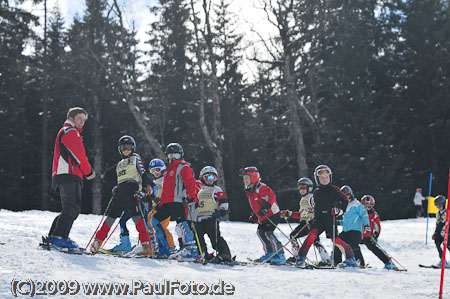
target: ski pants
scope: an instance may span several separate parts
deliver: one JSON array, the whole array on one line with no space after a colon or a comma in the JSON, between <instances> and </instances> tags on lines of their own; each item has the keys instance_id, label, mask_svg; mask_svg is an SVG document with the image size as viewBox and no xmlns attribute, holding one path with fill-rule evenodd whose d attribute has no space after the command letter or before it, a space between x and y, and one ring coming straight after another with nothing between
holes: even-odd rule
<instances>
[{"instance_id":1,"label":"ski pants","mask_svg":"<svg viewBox=\"0 0 450 299\"><path fill-rule=\"evenodd\" d=\"M373 239L369 238L364 238L362 241L363 244L373 253L385 264L388 262L389 262L390 258L385 254ZM363 262L364 262L364 260L360 261Z\"/></svg>"},{"instance_id":2,"label":"ski pants","mask_svg":"<svg viewBox=\"0 0 450 299\"><path fill-rule=\"evenodd\" d=\"M443 251L441 244L442 246L444 239L440 234L435 238L435 244L438 251L439 257L441 259L442 259ZM448 242L447 247L447 248L450 252L450 242Z\"/></svg>"},{"instance_id":3,"label":"ski pants","mask_svg":"<svg viewBox=\"0 0 450 299\"><path fill-rule=\"evenodd\" d=\"M60 193L61 199L61 204L62 208L61 212L54 220L50 229L49 234L51 236L57 236L66 238L68 237L74 221L76 220L78 216L81 211L81 189L82 183L78 180L64 180L54 187Z\"/></svg>"},{"instance_id":4,"label":"ski pants","mask_svg":"<svg viewBox=\"0 0 450 299\"><path fill-rule=\"evenodd\" d=\"M362 232L354 230L350 230L350 231L343 232L339 234L339 238L345 242L350 246L353 251L355 258L355 259L360 261L360 265L365 265L364 261L359 245L361 243L362 239ZM336 250L337 245L333 250L334 250L334 259L335 263L339 263L342 262L342 254L340 250Z\"/></svg>"},{"instance_id":5,"label":"ski pants","mask_svg":"<svg viewBox=\"0 0 450 299\"><path fill-rule=\"evenodd\" d=\"M309 224L305 221L300 221L300 224L296 227L294 229L291 233L290 236L291 242L293 246L292 251L294 255L298 255L298 252L300 248L300 245L297 239L301 237L307 236L310 230L310 224ZM326 250L322 244L321 244L319 236L317 236L317 237L314 241L314 245L318 250L322 261L326 261L329 260L329 256Z\"/></svg>"},{"instance_id":6,"label":"ski pants","mask_svg":"<svg viewBox=\"0 0 450 299\"><path fill-rule=\"evenodd\" d=\"M227 258L231 258L230 250L227 243L221 235L219 225L219 219L211 217L203 220L200 222L193 222L193 225L195 225L199 240L199 241L203 254L204 252L206 257L207 253L207 248L204 236L206 233L210 240L213 248L217 250L219 254Z\"/></svg>"},{"instance_id":7,"label":"ski pants","mask_svg":"<svg viewBox=\"0 0 450 299\"><path fill-rule=\"evenodd\" d=\"M157 211L153 216L151 223L155 231L156 238L159 246L168 249L169 245L167 239L164 229L161 223L163 221L169 217L177 222L176 231L179 231L182 237L184 245L185 244L194 242L194 236L192 231L187 223L186 218L186 209L183 203L172 202L174 203L166 203L159 207Z\"/></svg>"},{"instance_id":8,"label":"ski pants","mask_svg":"<svg viewBox=\"0 0 450 299\"><path fill-rule=\"evenodd\" d=\"M257 230L257 234L259 238L262 243L265 254L276 252L280 254L284 254L283 247L281 243L274 234L274 231L278 223L280 218L278 213L263 221L260 225L259 223ZM272 220L273 224L268 220L268 219Z\"/></svg>"},{"instance_id":9,"label":"ski pants","mask_svg":"<svg viewBox=\"0 0 450 299\"><path fill-rule=\"evenodd\" d=\"M137 230L139 234L139 239L141 243L150 241L149 233L148 232L145 224L141 217L136 215L136 216L131 217L134 222ZM110 230L116 219L116 217L108 216L107 216L100 229L96 234L96 238L100 240L104 240L107 237Z\"/></svg>"},{"instance_id":10,"label":"ski pants","mask_svg":"<svg viewBox=\"0 0 450 299\"><path fill-rule=\"evenodd\" d=\"M300 255L306 256L311 246L319 235L326 230L324 227L321 227L320 223L315 222L312 228L300 249L299 252ZM354 256L354 254L350 246L338 237L336 235L335 240L335 245L339 248L342 253L342 251L344 252L347 259ZM326 232L327 238L330 238L330 232Z\"/></svg>"}]
</instances>

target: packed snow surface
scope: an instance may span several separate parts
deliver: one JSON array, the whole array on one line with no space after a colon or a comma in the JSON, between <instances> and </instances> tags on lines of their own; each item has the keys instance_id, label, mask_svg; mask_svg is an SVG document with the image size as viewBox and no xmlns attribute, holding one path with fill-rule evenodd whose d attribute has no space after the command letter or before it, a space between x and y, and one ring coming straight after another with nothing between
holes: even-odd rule
<instances>
[{"instance_id":1,"label":"packed snow surface","mask_svg":"<svg viewBox=\"0 0 450 299\"><path fill-rule=\"evenodd\" d=\"M421 268L417 264L436 264L439 260L436 248L431 238L435 225L435 219L431 217L428 232L428 246L425 245L426 218L388 221L383 221L379 245L406 268L407 272L384 271L382 262L362 245L362 251L366 261L373 268L363 269L307 270L284 266L259 265L243 266L205 265L164 260L140 259L127 259L104 255L74 255L39 249L38 244L42 235L46 235L51 224L57 213L41 211L12 212L0 209L0 243L5 243L0 246L0 298L13 298L12 285L21 281L50 282L47 287L51 288L53 282L78 283L81 287L75 296L56 294L58 298L70 297L81 298L111 298L115 295L88 295L83 288L83 283L127 283L131 285L140 281L145 286L151 284L161 284L165 281L175 282L185 286L191 284L206 286L221 283L226 285L234 298L430 298L438 297L441 270ZM241 261L262 256L264 251L256 234L257 225L243 222L220 222L221 231L236 259ZM102 217L97 215L80 215L74 224L70 237L82 247L86 246ZM174 295L155 295L147 296L138 290L134 296L128 294L127 298L198 298L203 296L189 294L185 296L174 290ZM443 298L450 298L450 273L446 273ZM119 241L119 234L117 229L104 248L110 248ZM132 242L137 243L137 233L131 220L128 224ZM330 253L332 243L322 233L321 241ZM284 233L289 234L291 228L284 222L278 226ZM276 235L283 244L288 240L280 231L276 230ZM307 258L316 261L315 252L312 247ZM22 293L27 294L27 288L23 285ZM169 227L174 234L174 222ZM24 295L16 292L18 297L31 297Z\"/></svg>"}]
</instances>

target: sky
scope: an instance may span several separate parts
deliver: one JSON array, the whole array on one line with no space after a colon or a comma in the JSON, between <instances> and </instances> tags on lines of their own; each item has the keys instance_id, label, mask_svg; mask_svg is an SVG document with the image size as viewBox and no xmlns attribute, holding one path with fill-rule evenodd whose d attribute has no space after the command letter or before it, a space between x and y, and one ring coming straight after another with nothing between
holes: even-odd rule
<instances>
[{"instance_id":1,"label":"sky","mask_svg":"<svg viewBox=\"0 0 450 299\"><path fill-rule=\"evenodd\" d=\"M261 8L261 0L229 0L231 3L230 8L231 12L235 14L238 21L238 32L243 34L243 45L246 50L244 52L244 59L242 68L247 78L251 80L255 79L256 65L248 58L254 55L255 51L260 55L264 55L265 51L263 46L259 39L258 35L265 37L275 32L275 27L268 22L266 14ZM158 4L159 0L117 0L120 6L125 19L126 26L132 29L133 23L137 33L137 38L140 43L140 49L147 50L148 45L144 43L148 38L145 33L150 30L150 23L156 19L150 11L150 7ZM65 21L66 28L72 24L75 17L82 17L85 7L85 0L47 0L48 11L51 12L55 6L59 6L59 10ZM40 17L40 24L43 24L44 16L44 2L37 5L32 4L32 1L28 0L21 6L25 9ZM42 25L35 30L38 32L43 32ZM200 7L196 10L199 11ZM218 2L217 0L212 1Z\"/></svg>"}]
</instances>

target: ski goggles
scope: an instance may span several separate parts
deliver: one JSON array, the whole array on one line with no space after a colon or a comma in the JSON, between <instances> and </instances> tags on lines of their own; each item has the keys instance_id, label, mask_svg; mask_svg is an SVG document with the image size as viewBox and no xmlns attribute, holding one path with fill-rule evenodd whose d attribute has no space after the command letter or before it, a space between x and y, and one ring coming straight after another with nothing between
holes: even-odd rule
<instances>
[{"instance_id":1,"label":"ski goggles","mask_svg":"<svg viewBox=\"0 0 450 299\"><path fill-rule=\"evenodd\" d=\"M170 159L180 160L182 157L181 153L170 153L168 154L167 155L168 159L172 160Z\"/></svg>"},{"instance_id":2,"label":"ski goggles","mask_svg":"<svg viewBox=\"0 0 450 299\"><path fill-rule=\"evenodd\" d=\"M203 179L206 181L213 181L217 179L216 175L212 174L207 174L203 176Z\"/></svg>"},{"instance_id":3,"label":"ski goggles","mask_svg":"<svg viewBox=\"0 0 450 299\"><path fill-rule=\"evenodd\" d=\"M152 174L159 173L163 170L162 169L161 167L154 167L150 169L150 173Z\"/></svg>"},{"instance_id":4,"label":"ski goggles","mask_svg":"<svg viewBox=\"0 0 450 299\"><path fill-rule=\"evenodd\" d=\"M317 171L317 175L320 176L327 175L331 175L331 170L326 168L324 169L320 169Z\"/></svg>"},{"instance_id":5,"label":"ski goggles","mask_svg":"<svg viewBox=\"0 0 450 299\"><path fill-rule=\"evenodd\" d=\"M129 150L130 152L133 148L133 146L129 144L124 144L120 145L120 151Z\"/></svg>"},{"instance_id":6,"label":"ski goggles","mask_svg":"<svg viewBox=\"0 0 450 299\"><path fill-rule=\"evenodd\" d=\"M298 190L308 190L308 185L298 185Z\"/></svg>"}]
</instances>

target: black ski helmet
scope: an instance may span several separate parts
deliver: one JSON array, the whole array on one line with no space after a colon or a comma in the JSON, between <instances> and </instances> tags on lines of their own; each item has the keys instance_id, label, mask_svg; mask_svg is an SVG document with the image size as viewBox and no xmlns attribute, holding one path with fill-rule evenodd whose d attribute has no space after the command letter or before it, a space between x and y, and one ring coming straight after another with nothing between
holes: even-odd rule
<instances>
[{"instance_id":1,"label":"black ski helmet","mask_svg":"<svg viewBox=\"0 0 450 299\"><path fill-rule=\"evenodd\" d=\"M167 145L165 153L168 159L175 159L179 160L180 159L184 156L184 152L182 146L178 143L171 143ZM178 154L180 155L177 155Z\"/></svg>"},{"instance_id":2,"label":"black ski helmet","mask_svg":"<svg viewBox=\"0 0 450 299\"><path fill-rule=\"evenodd\" d=\"M346 185L345 185L340 188L340 189L346 196L350 195L350 200L353 200L354 198L354 194L350 186Z\"/></svg>"},{"instance_id":3,"label":"black ski helmet","mask_svg":"<svg viewBox=\"0 0 450 299\"><path fill-rule=\"evenodd\" d=\"M306 185L307 187L307 193L311 193L313 190L313 182L308 178L302 177L304 178L300 178L297 182L297 187L301 185Z\"/></svg>"},{"instance_id":4,"label":"black ski helmet","mask_svg":"<svg viewBox=\"0 0 450 299\"><path fill-rule=\"evenodd\" d=\"M439 196L436 196L434 202L435 206L442 205L445 207L446 201L446 200L445 196L441 195L437 195Z\"/></svg>"},{"instance_id":5,"label":"black ski helmet","mask_svg":"<svg viewBox=\"0 0 450 299\"><path fill-rule=\"evenodd\" d=\"M132 145L132 150L133 154L136 148L136 143L133 137L132 137L128 135L123 135L125 136L120 137L118 143L118 150L121 156L123 156L122 153L121 149L121 145L127 145L125 144Z\"/></svg>"}]
</instances>

